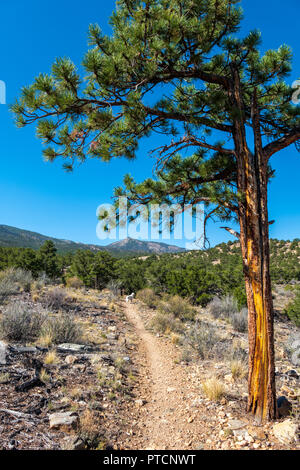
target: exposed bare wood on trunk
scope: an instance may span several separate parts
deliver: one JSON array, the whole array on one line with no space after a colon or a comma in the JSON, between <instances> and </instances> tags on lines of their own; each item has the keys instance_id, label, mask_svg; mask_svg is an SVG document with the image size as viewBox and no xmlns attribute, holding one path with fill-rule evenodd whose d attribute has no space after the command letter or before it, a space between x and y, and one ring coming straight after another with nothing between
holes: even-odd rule
<instances>
[{"instance_id":1,"label":"exposed bare wood on trunk","mask_svg":"<svg viewBox=\"0 0 300 470\"><path fill-rule=\"evenodd\" d=\"M240 238L243 260L249 317L249 374L248 385L249 389L248 402L248 411L251 411L259 422L266 419L274 419L277 413L276 403L273 338L273 309L269 268L269 228L267 202L267 160L263 153L259 128L259 114L256 103L255 92L252 108L253 128L255 139L255 153L250 152L247 144L243 111L244 107L242 102L238 72L233 70L234 82L231 94L232 103L241 115L235 120L234 136L237 156L239 203Z\"/></svg>"}]
</instances>

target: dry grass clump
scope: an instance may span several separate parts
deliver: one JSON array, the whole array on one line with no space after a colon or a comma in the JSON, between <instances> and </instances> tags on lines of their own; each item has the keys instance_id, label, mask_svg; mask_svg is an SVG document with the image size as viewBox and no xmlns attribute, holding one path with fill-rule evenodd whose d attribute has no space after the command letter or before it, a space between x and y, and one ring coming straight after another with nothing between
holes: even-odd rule
<instances>
[{"instance_id":1,"label":"dry grass clump","mask_svg":"<svg viewBox=\"0 0 300 470\"><path fill-rule=\"evenodd\" d=\"M45 369L42 369L40 373L40 380L45 383L48 383L49 382L51 377L50 376Z\"/></svg>"},{"instance_id":2,"label":"dry grass clump","mask_svg":"<svg viewBox=\"0 0 300 470\"><path fill-rule=\"evenodd\" d=\"M245 363L239 360L233 360L230 365L232 376L234 380L242 379L246 377L247 375L247 368Z\"/></svg>"},{"instance_id":3,"label":"dry grass clump","mask_svg":"<svg viewBox=\"0 0 300 470\"><path fill-rule=\"evenodd\" d=\"M49 351L46 355L44 359L44 364L49 365L53 365L58 363L59 361L59 359L55 351L53 350L54 351Z\"/></svg>"},{"instance_id":4,"label":"dry grass clump","mask_svg":"<svg viewBox=\"0 0 300 470\"><path fill-rule=\"evenodd\" d=\"M52 337L50 333L44 333L42 334L41 334L37 341L37 342L40 346L48 348L52 346L53 342L53 341Z\"/></svg>"},{"instance_id":5,"label":"dry grass clump","mask_svg":"<svg viewBox=\"0 0 300 470\"><path fill-rule=\"evenodd\" d=\"M5 384L9 382L10 378L10 374L8 372L6 373L0 373L0 384Z\"/></svg>"},{"instance_id":6,"label":"dry grass clump","mask_svg":"<svg viewBox=\"0 0 300 470\"><path fill-rule=\"evenodd\" d=\"M209 379L202 383L202 386L204 394L209 398L209 400L218 402L219 401L226 395L226 389L223 383L219 381L216 377L211 377L213 378Z\"/></svg>"},{"instance_id":7,"label":"dry grass clump","mask_svg":"<svg viewBox=\"0 0 300 470\"><path fill-rule=\"evenodd\" d=\"M96 412L86 409L80 418L79 435L85 444L87 448L92 449L97 449L101 444L104 440L101 424L99 421L99 416Z\"/></svg>"}]
</instances>

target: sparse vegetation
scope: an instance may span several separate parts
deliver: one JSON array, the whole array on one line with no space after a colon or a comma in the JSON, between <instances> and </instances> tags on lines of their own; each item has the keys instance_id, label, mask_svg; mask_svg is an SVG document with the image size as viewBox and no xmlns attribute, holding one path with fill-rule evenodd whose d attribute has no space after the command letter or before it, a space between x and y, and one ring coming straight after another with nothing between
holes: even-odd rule
<instances>
[{"instance_id":1,"label":"sparse vegetation","mask_svg":"<svg viewBox=\"0 0 300 470\"><path fill-rule=\"evenodd\" d=\"M49 289L43 299L43 303L46 308L57 311L65 308L67 304L68 299L68 295L65 289L63 289L58 287L54 287L56 288Z\"/></svg>"},{"instance_id":2,"label":"sparse vegetation","mask_svg":"<svg viewBox=\"0 0 300 470\"><path fill-rule=\"evenodd\" d=\"M157 313L152 320L151 323L153 327L157 332L166 333L176 332L179 333L183 331L184 327L184 326L181 321L177 318L171 313L168 314L164 313Z\"/></svg>"},{"instance_id":3,"label":"sparse vegetation","mask_svg":"<svg viewBox=\"0 0 300 470\"><path fill-rule=\"evenodd\" d=\"M4 311L0 323L0 332L2 337L11 341L18 341L22 342L31 341L37 338L45 321L45 313L39 309L33 309L24 302L22 300L14 303L9 304Z\"/></svg>"},{"instance_id":4,"label":"sparse vegetation","mask_svg":"<svg viewBox=\"0 0 300 470\"><path fill-rule=\"evenodd\" d=\"M182 321L190 320L194 319L195 313L194 309L186 299L184 299L177 295L173 296L168 296L163 300L159 302L158 306L158 310L160 314L169 316L172 315L175 319L184 320Z\"/></svg>"},{"instance_id":5,"label":"sparse vegetation","mask_svg":"<svg viewBox=\"0 0 300 470\"><path fill-rule=\"evenodd\" d=\"M99 423L99 416L93 411L87 409L83 414L80 419L80 424L79 433L80 437L89 449L97 449L100 443L104 441L104 436L103 432Z\"/></svg>"}]
</instances>

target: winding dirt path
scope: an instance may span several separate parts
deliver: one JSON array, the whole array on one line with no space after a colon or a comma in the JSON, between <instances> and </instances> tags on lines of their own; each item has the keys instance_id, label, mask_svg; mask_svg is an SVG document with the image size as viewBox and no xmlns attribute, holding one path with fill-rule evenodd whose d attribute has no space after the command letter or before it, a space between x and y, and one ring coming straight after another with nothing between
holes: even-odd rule
<instances>
[{"instance_id":1,"label":"winding dirt path","mask_svg":"<svg viewBox=\"0 0 300 470\"><path fill-rule=\"evenodd\" d=\"M126 304L125 312L129 321L133 325L135 333L139 339L139 353L143 363L144 371L141 378L142 384L139 399L147 401L145 405L140 407L138 420L141 432L143 449L148 450L196 449L201 447L201 443L209 431L203 428L203 413L206 414L203 405L199 409L199 404L195 405L195 401L199 395L199 388L193 384L183 366L175 363L178 353L173 345L155 336L145 329L144 323L135 303ZM133 443L133 445L141 445L141 443Z\"/></svg>"}]
</instances>

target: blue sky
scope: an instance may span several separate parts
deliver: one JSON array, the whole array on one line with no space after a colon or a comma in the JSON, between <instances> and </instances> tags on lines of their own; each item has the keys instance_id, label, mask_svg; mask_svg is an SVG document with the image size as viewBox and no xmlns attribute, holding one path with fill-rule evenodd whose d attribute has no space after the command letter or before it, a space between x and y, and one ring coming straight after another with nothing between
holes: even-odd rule
<instances>
[{"instance_id":1,"label":"blue sky","mask_svg":"<svg viewBox=\"0 0 300 470\"><path fill-rule=\"evenodd\" d=\"M45 163L42 157L42 144L35 136L35 127L17 129L6 105L0 105L0 133L1 137L0 158L0 223L39 232L51 236L89 243L101 243L96 236L96 209L99 204L110 201L113 187L121 184L123 174L129 172L139 181L151 174L153 162L146 153L151 147L151 139L142 143L137 160L132 162L122 159L107 163L91 160L70 174L63 172L61 162ZM109 33L108 20L116 2L112 0L87 0L83 2L76 0L13 0L1 0L0 25L1 52L0 79L6 82L8 103L12 103L23 85L29 85L37 74L48 71L57 56L68 56L79 66L87 47L88 24L97 22L105 32ZM290 82L300 78L299 0L277 0L267 1L255 0L247 1L243 0L245 16L242 33L257 28L262 31L263 49L276 48L285 43L291 46L294 54L293 71L290 78ZM300 156L293 146L273 157L272 163L277 175L270 185L269 196L270 218L277 221L271 228L272 238L289 239L300 237L299 179L300 169ZM210 224L208 234L212 245L230 239L229 235L219 228L218 224Z\"/></svg>"}]
</instances>

